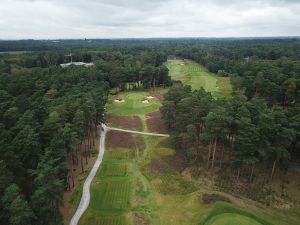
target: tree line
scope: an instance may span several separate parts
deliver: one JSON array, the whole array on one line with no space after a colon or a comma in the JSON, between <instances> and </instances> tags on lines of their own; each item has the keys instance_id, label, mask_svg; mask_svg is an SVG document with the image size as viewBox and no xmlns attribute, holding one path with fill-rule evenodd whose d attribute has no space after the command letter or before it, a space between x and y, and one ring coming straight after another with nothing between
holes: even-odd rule
<instances>
[{"instance_id":1,"label":"tree line","mask_svg":"<svg viewBox=\"0 0 300 225\"><path fill-rule=\"evenodd\" d=\"M213 169L216 164L221 166L229 162L232 167L236 170L236 176L239 177L240 169L247 169L250 175L249 180L253 180L254 172L256 167L266 167L269 171L271 181L277 168L287 169L292 155L299 150L300 126L300 122L299 118L300 108L299 104L287 111L281 107L277 107L269 108L266 102L261 99L255 99L247 100L247 98L241 95L234 95L230 100L218 99L214 99L210 93L204 91L203 89L192 91L190 86L183 86L180 82L173 85L169 92L165 94L165 99L161 108L164 121L171 132L174 145L181 149L188 158L191 163L199 163L207 169ZM203 145L208 147L203 149Z\"/></svg>"},{"instance_id":2,"label":"tree line","mask_svg":"<svg viewBox=\"0 0 300 225\"><path fill-rule=\"evenodd\" d=\"M204 46L194 45L177 47L172 51L178 56L184 58L191 59L205 66L208 70L221 76L230 76L231 82L234 90L243 92L248 99L255 98L264 98L267 102L269 106L279 105L284 106L291 106L298 102L300 98L299 90L300 86L300 46L298 41L288 43L282 42L272 42L263 44L258 41L254 41L249 43L240 43L236 42L234 46L232 43L213 44Z\"/></svg>"},{"instance_id":3,"label":"tree line","mask_svg":"<svg viewBox=\"0 0 300 225\"><path fill-rule=\"evenodd\" d=\"M270 172L269 181L273 178L276 168L288 169L291 160L296 161L300 156L299 116L300 84L300 46L297 40L288 42L272 41L267 42L256 40L211 43L200 45L193 44L172 46L174 48L165 48L165 51L180 58L192 59L208 68L211 72L216 73L220 76L229 76L233 87L233 97L229 99L213 99L211 95L203 90L191 91L190 87L184 87L180 84L176 84L165 96L165 101L161 109L165 122L173 133L174 146L181 146L190 160L197 162L202 161L207 163L206 168L214 168L217 160L221 166L226 164L230 158L230 164L236 171L237 178L244 168L249 173L249 180L253 179L255 168L262 167ZM207 149L202 149L203 144L207 145ZM202 158L205 151L207 158Z\"/></svg>"},{"instance_id":4,"label":"tree line","mask_svg":"<svg viewBox=\"0 0 300 225\"><path fill-rule=\"evenodd\" d=\"M91 147L95 128L98 123L103 120L103 116L109 85L104 80L103 75L92 69L70 68L64 70L60 68L51 68L43 69L39 68L29 69L19 68L7 73L1 73L0 78L1 82L0 96L1 100L0 111L0 127L1 131L0 138L0 155L1 175L0 192L2 197L0 205L1 209L0 224L62 224L62 217L59 211L62 202L63 192L70 188L72 179L73 169L68 168L66 162L67 157L72 157L73 164L81 163L83 169ZM85 145L85 152L79 151L79 145Z\"/></svg>"}]
</instances>

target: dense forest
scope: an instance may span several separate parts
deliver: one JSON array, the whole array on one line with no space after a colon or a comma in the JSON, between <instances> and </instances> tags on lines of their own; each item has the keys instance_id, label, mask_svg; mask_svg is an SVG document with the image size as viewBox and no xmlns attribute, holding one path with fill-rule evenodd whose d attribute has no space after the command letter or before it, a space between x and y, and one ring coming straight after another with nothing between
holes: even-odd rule
<instances>
[{"instance_id":1,"label":"dense forest","mask_svg":"<svg viewBox=\"0 0 300 225\"><path fill-rule=\"evenodd\" d=\"M217 44L205 46L177 46L174 55L186 59L191 59L205 66L212 72L216 73L220 76L230 77L233 88L233 93L231 99L214 99L211 94L201 90L192 91L190 86L184 86L179 82L174 85L165 96L165 100L161 109L164 120L172 134L174 146L181 150L189 159L191 164L196 164L213 171L216 164L224 170L229 168L233 177L238 180L243 173L245 179L252 182L255 176L255 172L269 174L263 183L269 183L272 179L277 168L287 171L291 161L299 161L300 151L300 107L299 103L300 97L300 47L299 43L289 44L271 43L265 44L254 43L242 44L227 44L221 45ZM203 145L208 147L203 149Z\"/></svg>"},{"instance_id":2,"label":"dense forest","mask_svg":"<svg viewBox=\"0 0 300 225\"><path fill-rule=\"evenodd\" d=\"M295 156L299 151L299 114L300 110L299 105L287 110L281 107L275 107L269 108L266 101L254 98L250 100L239 95L235 95L229 100L216 100L212 98L211 94L202 90L191 91L191 88L178 83L173 85L169 92L165 95L165 100L161 109L164 119L172 134L176 146L185 152L191 162L205 162L207 168L213 168L217 161L218 163L227 162L229 157L232 164L237 170L237 175L242 167L249 168L250 182L253 176L253 172L256 166L271 164L270 175L271 180L277 165L286 170L292 154ZM208 145L208 154L206 158L202 158L201 146L204 142Z\"/></svg>"},{"instance_id":3,"label":"dense forest","mask_svg":"<svg viewBox=\"0 0 300 225\"><path fill-rule=\"evenodd\" d=\"M63 192L72 187L72 168L67 168L67 159L71 158L72 164L76 165L80 162L83 173L86 160L91 154L92 140L95 133L96 126L102 122L109 89L114 87L121 91L129 87L124 84L132 83L131 88L148 88L154 85L170 85L170 80L167 69L161 64L168 58L163 55L150 50L126 49L105 49L91 53L84 51L74 50L74 60L85 61L93 61L96 66L89 68L72 66L67 68L62 68L58 65L64 62L64 52L45 52L7 55L0 55L0 137L0 164L1 168L0 177L0 224L33 224L40 225L51 224L55 225L62 224L62 217L58 209L62 203ZM82 151L81 145L85 146Z\"/></svg>"},{"instance_id":4,"label":"dense forest","mask_svg":"<svg viewBox=\"0 0 300 225\"><path fill-rule=\"evenodd\" d=\"M0 54L0 202L0 224L25 225L31 224L42 225L54 225L63 224L59 209L62 202L63 192L70 188L72 178L66 161L69 157L74 165L80 163L84 168L86 159L90 156L91 144L97 125L104 121L105 106L110 90L123 91L130 89L147 89L158 86L172 86L166 95L161 110L165 122L172 136L173 144L188 157L190 163L212 169L218 164L229 164L238 179L241 171L247 171L249 181L253 181L257 167L263 167L271 180L277 168L287 169L291 160L295 161L300 159L300 101L300 48L299 39L164 39L138 40L94 40L62 41L58 42L44 41L0 41L0 51L30 51L23 54ZM164 63L169 56L191 59L203 65L220 76L229 76L234 90L231 99L216 99L202 89L193 91L190 86L184 86L179 82L171 81ZM64 57L71 52L73 56L73 61L94 62L95 66L89 68L73 66L61 69L60 64L69 61ZM79 150L81 145L85 146L83 151Z\"/></svg>"}]
</instances>

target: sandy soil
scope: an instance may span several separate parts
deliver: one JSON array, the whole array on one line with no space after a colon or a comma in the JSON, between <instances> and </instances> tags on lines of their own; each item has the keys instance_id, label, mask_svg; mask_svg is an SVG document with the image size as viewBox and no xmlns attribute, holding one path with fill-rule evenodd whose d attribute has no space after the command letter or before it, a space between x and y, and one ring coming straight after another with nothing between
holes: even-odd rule
<instances>
[{"instance_id":1,"label":"sandy soil","mask_svg":"<svg viewBox=\"0 0 300 225\"><path fill-rule=\"evenodd\" d=\"M117 103L124 103L126 101L123 99L115 99L114 102Z\"/></svg>"}]
</instances>

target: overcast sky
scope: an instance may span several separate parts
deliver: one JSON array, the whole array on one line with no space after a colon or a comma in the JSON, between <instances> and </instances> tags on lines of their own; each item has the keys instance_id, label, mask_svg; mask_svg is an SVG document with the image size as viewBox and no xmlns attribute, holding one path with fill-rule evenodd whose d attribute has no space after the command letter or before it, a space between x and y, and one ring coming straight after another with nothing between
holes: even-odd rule
<instances>
[{"instance_id":1,"label":"overcast sky","mask_svg":"<svg viewBox=\"0 0 300 225\"><path fill-rule=\"evenodd\" d=\"M0 39L25 39L29 38L40 39L75 38L108 38L149 37L213 37L278 36L300 36L300 0L0 0Z\"/></svg>"}]
</instances>

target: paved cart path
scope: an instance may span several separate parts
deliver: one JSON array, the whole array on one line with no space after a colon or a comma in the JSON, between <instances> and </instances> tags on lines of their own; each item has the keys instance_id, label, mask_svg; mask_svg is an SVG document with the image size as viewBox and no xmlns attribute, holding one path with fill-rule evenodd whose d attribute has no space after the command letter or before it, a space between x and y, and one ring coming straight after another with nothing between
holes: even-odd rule
<instances>
[{"instance_id":1,"label":"paved cart path","mask_svg":"<svg viewBox=\"0 0 300 225\"><path fill-rule=\"evenodd\" d=\"M86 179L84 183L82 195L79 205L74 215L71 220L70 225L77 225L81 217L86 210L89 204L90 200L90 186L92 181L95 176L100 165L103 159L104 154L105 150L105 145L106 133L110 130L139 134L144 135L156 136L161 137L169 137L169 135L167 134L152 133L146 132L142 132L130 130L116 128L105 126L107 125L103 124L100 126L102 127L102 131L100 135L99 152L98 156L94 165L90 173Z\"/></svg>"},{"instance_id":2,"label":"paved cart path","mask_svg":"<svg viewBox=\"0 0 300 225\"><path fill-rule=\"evenodd\" d=\"M138 134L145 135L153 136L164 137L169 137L169 135L167 134L154 133L144 132L137 131L124 129L117 128L107 127L107 129L116 131L125 132Z\"/></svg>"},{"instance_id":3,"label":"paved cart path","mask_svg":"<svg viewBox=\"0 0 300 225\"><path fill-rule=\"evenodd\" d=\"M71 220L70 225L77 225L79 221L79 220L87 208L89 204L90 200L90 185L92 181L95 176L98 169L103 159L103 157L105 149L105 140L107 131L107 127L104 125L102 125L103 130L102 130L100 135L99 152L98 156L94 165L90 173L86 179L84 183L82 195L79 205L74 215Z\"/></svg>"}]
</instances>

